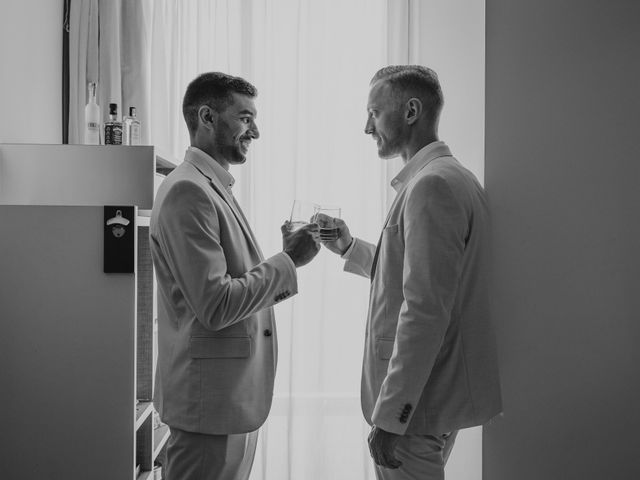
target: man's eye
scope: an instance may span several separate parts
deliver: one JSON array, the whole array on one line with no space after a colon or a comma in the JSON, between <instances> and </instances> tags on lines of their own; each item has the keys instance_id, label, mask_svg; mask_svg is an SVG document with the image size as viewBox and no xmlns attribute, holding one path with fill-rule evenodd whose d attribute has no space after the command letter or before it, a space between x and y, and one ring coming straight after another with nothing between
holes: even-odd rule
<instances>
[{"instance_id":1,"label":"man's eye","mask_svg":"<svg viewBox=\"0 0 640 480\"><path fill-rule=\"evenodd\" d=\"M241 117L241 121L246 124L250 124L251 120L250 118L246 117L242 118Z\"/></svg>"}]
</instances>

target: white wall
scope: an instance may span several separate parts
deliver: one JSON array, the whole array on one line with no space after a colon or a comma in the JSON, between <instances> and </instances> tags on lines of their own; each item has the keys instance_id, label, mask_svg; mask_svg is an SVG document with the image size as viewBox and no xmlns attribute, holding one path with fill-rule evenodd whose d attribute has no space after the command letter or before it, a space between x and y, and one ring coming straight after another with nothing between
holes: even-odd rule
<instances>
[{"instance_id":1,"label":"white wall","mask_svg":"<svg viewBox=\"0 0 640 480\"><path fill-rule=\"evenodd\" d=\"M640 254L640 142L640 3L632 0L487 0L486 185L490 200L495 232L495 288L494 307L500 347L505 416L484 429L485 480L627 480L640 478L640 321Z\"/></svg>"},{"instance_id":2,"label":"white wall","mask_svg":"<svg viewBox=\"0 0 640 480\"><path fill-rule=\"evenodd\" d=\"M413 0L412 11L417 17L416 31L419 38L415 46L410 53L411 60L434 69L438 73L445 100L439 130L439 137L449 144L454 155L482 181L484 173L485 38L485 0Z\"/></svg>"},{"instance_id":3,"label":"white wall","mask_svg":"<svg viewBox=\"0 0 640 480\"><path fill-rule=\"evenodd\" d=\"M63 0L14 0L2 2L2 13L0 17L0 103L2 110L0 117L0 143L62 143L61 117Z\"/></svg>"},{"instance_id":4,"label":"white wall","mask_svg":"<svg viewBox=\"0 0 640 480\"><path fill-rule=\"evenodd\" d=\"M445 102L439 129L439 137L450 146L453 154L483 182L484 178L485 50L485 2L481 0L413 0L411 4L411 14L415 16L412 23L412 32L417 38L410 44L409 61L431 67L437 72L442 86ZM460 431L446 469L447 480L480 480L482 475L482 427L477 427Z\"/></svg>"}]
</instances>

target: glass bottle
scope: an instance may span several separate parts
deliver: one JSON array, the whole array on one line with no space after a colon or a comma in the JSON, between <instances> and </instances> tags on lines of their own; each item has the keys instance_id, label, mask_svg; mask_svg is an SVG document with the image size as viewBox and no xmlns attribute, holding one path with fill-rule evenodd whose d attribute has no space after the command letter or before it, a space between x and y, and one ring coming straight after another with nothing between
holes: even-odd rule
<instances>
[{"instance_id":1,"label":"glass bottle","mask_svg":"<svg viewBox=\"0 0 640 480\"><path fill-rule=\"evenodd\" d=\"M136 107L129 107L129 115L124 117L123 122L123 145L140 145L141 141L141 125L140 121L136 118Z\"/></svg>"},{"instance_id":2,"label":"glass bottle","mask_svg":"<svg viewBox=\"0 0 640 480\"><path fill-rule=\"evenodd\" d=\"M122 123L117 120L117 103L109 103L109 121L105 123L104 134L105 145L122 145Z\"/></svg>"},{"instance_id":3,"label":"glass bottle","mask_svg":"<svg viewBox=\"0 0 640 480\"><path fill-rule=\"evenodd\" d=\"M97 85L93 82L89 82L88 87L89 99L85 107L84 141L84 144L89 145L100 145L100 121L101 111L99 106L97 103L96 95Z\"/></svg>"}]
</instances>

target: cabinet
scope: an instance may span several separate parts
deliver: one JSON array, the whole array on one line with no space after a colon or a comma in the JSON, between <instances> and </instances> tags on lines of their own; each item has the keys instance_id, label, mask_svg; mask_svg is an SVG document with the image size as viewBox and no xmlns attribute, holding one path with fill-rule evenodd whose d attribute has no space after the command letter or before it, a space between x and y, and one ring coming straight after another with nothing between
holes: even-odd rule
<instances>
[{"instance_id":1,"label":"cabinet","mask_svg":"<svg viewBox=\"0 0 640 480\"><path fill-rule=\"evenodd\" d=\"M3 438L0 460L3 478L33 480L45 478L151 479L153 464L168 438L168 427L154 428L152 394L155 357L155 286L148 239L149 217L159 170L170 171L171 163L159 158L151 146L0 145L0 378L0 422ZM105 206L123 206L133 212L128 226L134 258L132 271L124 273L105 273Z\"/></svg>"}]
</instances>

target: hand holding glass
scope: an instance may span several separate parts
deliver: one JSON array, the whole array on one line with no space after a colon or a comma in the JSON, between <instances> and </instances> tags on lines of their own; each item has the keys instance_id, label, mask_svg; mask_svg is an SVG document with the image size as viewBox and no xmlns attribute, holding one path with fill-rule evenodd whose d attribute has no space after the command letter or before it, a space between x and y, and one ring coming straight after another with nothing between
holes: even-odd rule
<instances>
[{"instance_id":1,"label":"hand holding glass","mask_svg":"<svg viewBox=\"0 0 640 480\"><path fill-rule=\"evenodd\" d=\"M290 218L289 231L295 231L310 223L317 223L319 227L321 241L325 242L329 242L337 240L339 235L339 229L335 222L335 218L340 218L341 212L341 208L334 206L327 206L299 200L294 200L292 207Z\"/></svg>"},{"instance_id":2,"label":"hand holding glass","mask_svg":"<svg viewBox=\"0 0 640 480\"><path fill-rule=\"evenodd\" d=\"M339 229L336 224L335 220L340 218L341 212L340 208L332 206L325 206L317 205L315 210L314 217L315 222L319 225L320 240L323 242L332 242L337 240L339 236Z\"/></svg>"}]
</instances>

